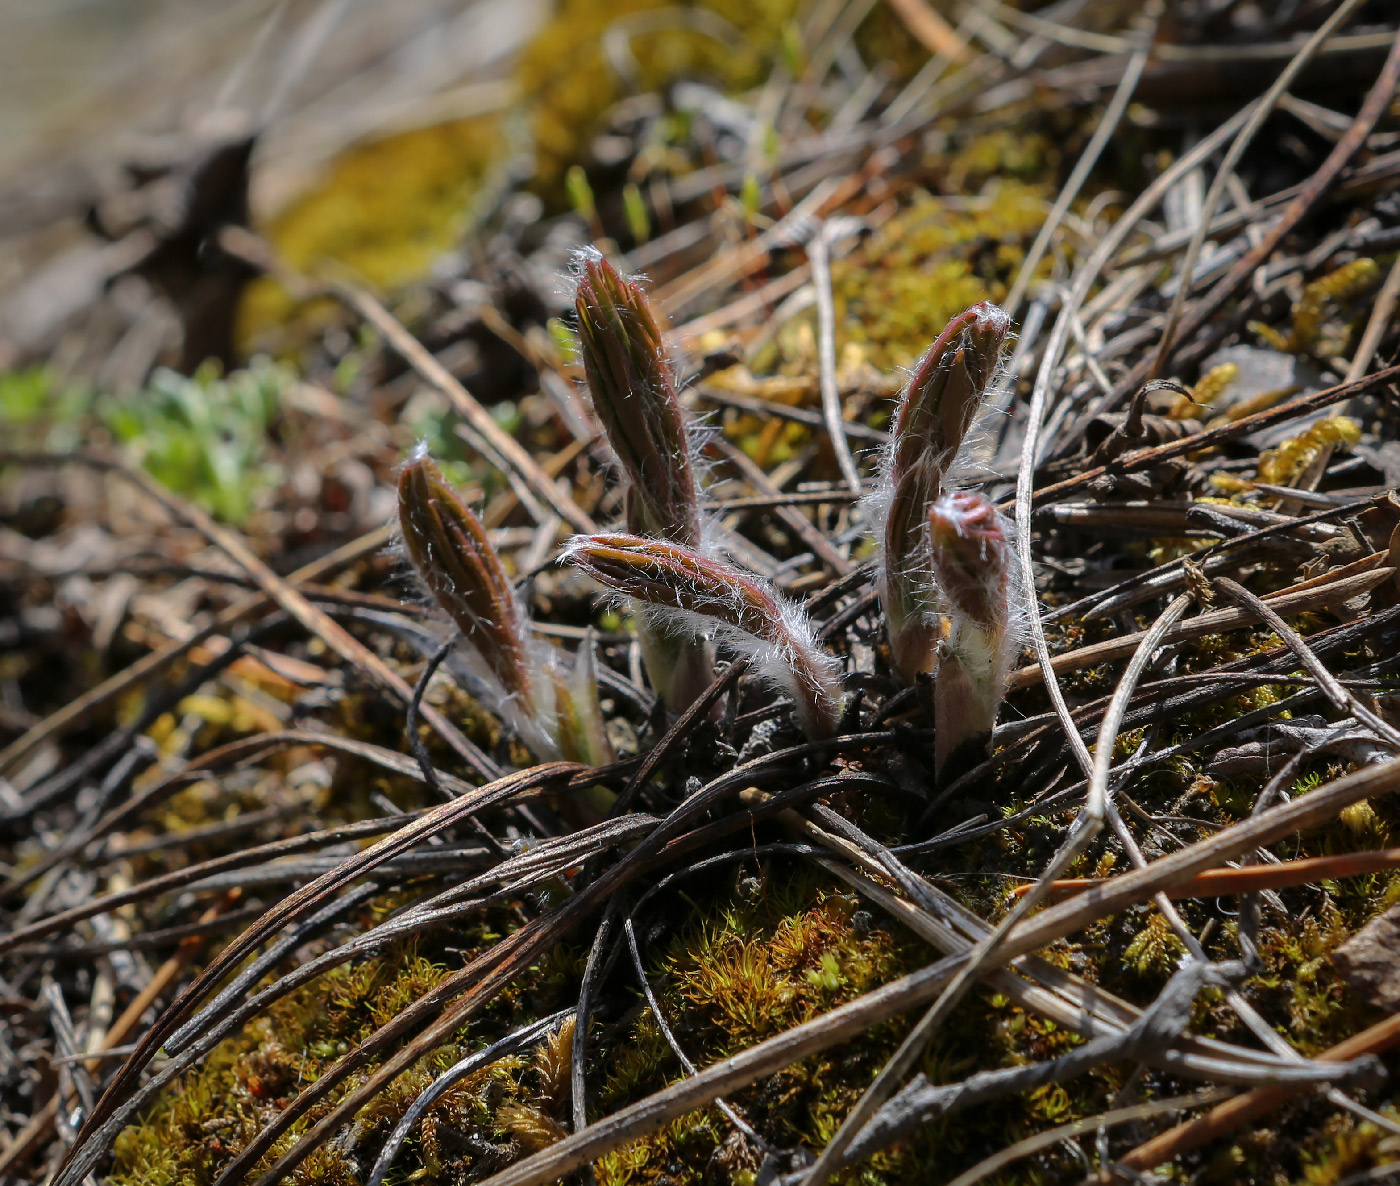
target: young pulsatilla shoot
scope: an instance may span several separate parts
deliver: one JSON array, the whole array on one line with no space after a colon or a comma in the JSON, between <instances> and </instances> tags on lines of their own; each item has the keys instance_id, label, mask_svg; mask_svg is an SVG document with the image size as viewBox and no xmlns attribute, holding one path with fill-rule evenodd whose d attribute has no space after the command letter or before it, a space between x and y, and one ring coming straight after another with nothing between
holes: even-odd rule
<instances>
[{"instance_id":1,"label":"young pulsatilla shoot","mask_svg":"<svg viewBox=\"0 0 1400 1186\"><path fill-rule=\"evenodd\" d=\"M841 696L836 661L819 647L804 613L752 575L681 545L624 534L576 536L567 543L565 555L599 583L632 602L654 630L677 636L700 636L712 632L732 650L753 660L758 670L792 698L797 721L811 739L832 736L839 721Z\"/></svg>"},{"instance_id":2,"label":"young pulsatilla shoot","mask_svg":"<svg viewBox=\"0 0 1400 1186\"><path fill-rule=\"evenodd\" d=\"M540 644L531 636L528 618L519 603L499 557L480 522L430 459L420 452L403 471L399 483L399 521L406 552L423 585L460 631L465 672L473 693L498 715L542 761L561 757L600 766L613 760L598 699L591 647L586 644L570 669L565 666L557 649Z\"/></svg>"},{"instance_id":3,"label":"young pulsatilla shoot","mask_svg":"<svg viewBox=\"0 0 1400 1186\"><path fill-rule=\"evenodd\" d=\"M922 357L903 392L893 421L891 442L882 461L878 488L870 503L878 543L878 590L885 615L894 671L908 685L936 665L940 630L937 593L928 561L927 520L929 507L946 489L948 475L994 379L1010 321L1006 312L985 301L954 318Z\"/></svg>"},{"instance_id":4,"label":"young pulsatilla shoot","mask_svg":"<svg viewBox=\"0 0 1400 1186\"><path fill-rule=\"evenodd\" d=\"M701 496L686 415L679 400L673 369L666 355L658 323L638 282L621 275L598 251L590 249L578 253L576 307L580 350L592 403L625 480L626 528L632 534L664 539L698 551L702 546ZM650 679L669 708L679 712L695 700L713 678L711 656L704 642L655 631L643 622L638 636Z\"/></svg>"},{"instance_id":5,"label":"young pulsatilla shoot","mask_svg":"<svg viewBox=\"0 0 1400 1186\"><path fill-rule=\"evenodd\" d=\"M959 491L938 498L927 511L926 528L931 570L940 592L940 603L947 625L941 644L934 689L936 769L942 773L949 759L961 749L987 743L1020 641L1015 624L1015 557L1006 521L981 493Z\"/></svg>"}]
</instances>

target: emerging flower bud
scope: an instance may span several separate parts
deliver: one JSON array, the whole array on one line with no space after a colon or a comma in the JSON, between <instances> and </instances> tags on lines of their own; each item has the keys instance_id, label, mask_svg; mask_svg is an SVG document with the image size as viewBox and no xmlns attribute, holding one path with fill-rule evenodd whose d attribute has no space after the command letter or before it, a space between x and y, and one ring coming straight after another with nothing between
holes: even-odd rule
<instances>
[{"instance_id":1,"label":"emerging flower bud","mask_svg":"<svg viewBox=\"0 0 1400 1186\"><path fill-rule=\"evenodd\" d=\"M695 636L714 630L731 648L753 660L762 672L792 697L796 715L805 732L814 739L832 735L838 722L840 694L835 661L818 647L805 615L758 579L724 563L675 544L628 535L575 536L566 547L566 556L601 584L637 604L658 628Z\"/></svg>"},{"instance_id":2,"label":"emerging flower bud","mask_svg":"<svg viewBox=\"0 0 1400 1186\"><path fill-rule=\"evenodd\" d=\"M499 558L479 520L461 500L432 461L420 453L404 470L399 481L399 518L405 546L416 571L434 598L455 622L466 642L482 657L507 695L517 698L526 713L535 710L530 674L529 647L522 613Z\"/></svg>"},{"instance_id":3,"label":"emerging flower bud","mask_svg":"<svg viewBox=\"0 0 1400 1186\"><path fill-rule=\"evenodd\" d=\"M575 303L581 352L593 406L628 482L628 526L634 533L658 536L696 547L701 531L696 480L683 409L678 398L672 369L665 355L659 327L639 284L622 276L599 252L589 251L580 254L581 271Z\"/></svg>"},{"instance_id":4,"label":"emerging flower bud","mask_svg":"<svg viewBox=\"0 0 1400 1186\"><path fill-rule=\"evenodd\" d=\"M957 491L938 499L928 510L928 534L932 571L950 616L965 618L983 629L1005 632L1009 618L1009 582L1014 559L1004 520L990 501L980 493Z\"/></svg>"},{"instance_id":5,"label":"emerging flower bud","mask_svg":"<svg viewBox=\"0 0 1400 1186\"><path fill-rule=\"evenodd\" d=\"M894 420L891 442L881 466L881 480L871 508L877 526L879 553L878 587L886 618L895 672L912 685L919 673L931 670L938 636L936 595L928 576L926 521L928 507L944 490L947 476L980 409L995 374L1010 322L1006 312L984 301L953 319L920 361L902 395Z\"/></svg>"},{"instance_id":6,"label":"emerging flower bud","mask_svg":"<svg viewBox=\"0 0 1400 1186\"><path fill-rule=\"evenodd\" d=\"M613 760L599 703L591 639L586 641L570 669L555 649L538 644L530 635L528 618L518 602L500 559L481 524L431 461L421 453L405 468L399 482L399 517L406 550L423 584L455 623L465 644L449 667L489 709L496 713L541 760L565 758L600 766Z\"/></svg>"},{"instance_id":7,"label":"emerging flower bud","mask_svg":"<svg viewBox=\"0 0 1400 1186\"><path fill-rule=\"evenodd\" d=\"M684 411L678 398L672 369L664 351L659 328L640 285L623 277L599 252L580 252L576 306L581 352L593 406L626 480L625 506L628 531L638 535L659 537L694 548L700 546L702 530L699 492ZM638 632L643 658L653 687L672 711L682 711L698 697L713 678L712 654L704 642L655 631L644 622Z\"/></svg>"},{"instance_id":8,"label":"emerging flower bud","mask_svg":"<svg viewBox=\"0 0 1400 1186\"><path fill-rule=\"evenodd\" d=\"M936 770L941 773L952 756L967 744L989 739L1019 642L1013 611L1015 559L1006 522L985 495L957 491L936 501L929 509L927 519L928 548L933 575L940 592L947 625L941 645L934 692Z\"/></svg>"},{"instance_id":9,"label":"emerging flower bud","mask_svg":"<svg viewBox=\"0 0 1400 1186\"><path fill-rule=\"evenodd\" d=\"M895 420L891 464L892 476L897 478L925 465L933 467L940 480L952 464L980 408L997 369L1010 320L1005 311L989 302L979 302L952 320L921 359L902 396Z\"/></svg>"}]
</instances>

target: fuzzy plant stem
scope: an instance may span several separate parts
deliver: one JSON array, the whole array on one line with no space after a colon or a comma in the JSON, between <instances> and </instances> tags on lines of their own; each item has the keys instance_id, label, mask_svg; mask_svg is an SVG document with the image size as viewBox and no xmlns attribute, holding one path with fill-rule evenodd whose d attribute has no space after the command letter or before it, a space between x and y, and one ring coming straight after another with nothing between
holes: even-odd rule
<instances>
[{"instance_id":1,"label":"fuzzy plant stem","mask_svg":"<svg viewBox=\"0 0 1400 1186\"><path fill-rule=\"evenodd\" d=\"M592 404L615 456L625 483L626 530L635 535L660 538L699 550L703 528L694 454L672 367L664 349L660 328L640 284L623 276L596 250L586 249L575 259L578 278L575 304L581 354ZM638 636L649 677L669 709L678 713L690 705L713 680L712 656L705 642L654 629L643 621Z\"/></svg>"},{"instance_id":2,"label":"fuzzy plant stem","mask_svg":"<svg viewBox=\"0 0 1400 1186\"><path fill-rule=\"evenodd\" d=\"M480 655L507 695L516 699L523 711L533 712L535 698L530 669L529 645L524 626L524 616L498 555L482 525L432 461L420 451L402 472L399 483L399 520L406 551L420 579L441 608L453 619L466 642Z\"/></svg>"},{"instance_id":3,"label":"fuzzy plant stem","mask_svg":"<svg viewBox=\"0 0 1400 1186\"><path fill-rule=\"evenodd\" d=\"M934 688L935 760L937 774L942 778L948 763L961 749L986 750L1020 639L1014 624L1014 561L1007 523L987 497L975 492L953 492L932 503L926 518L929 557L947 627L941 643Z\"/></svg>"},{"instance_id":4,"label":"fuzzy plant stem","mask_svg":"<svg viewBox=\"0 0 1400 1186\"><path fill-rule=\"evenodd\" d=\"M574 537L566 546L566 557L607 588L632 602L658 631L694 637L713 633L733 650L751 659L768 679L792 697L798 722L810 738L819 739L833 735L839 722L840 692L836 661L817 645L811 625L802 612L758 579L731 566L680 545L623 534Z\"/></svg>"},{"instance_id":5,"label":"fuzzy plant stem","mask_svg":"<svg viewBox=\"0 0 1400 1186\"><path fill-rule=\"evenodd\" d=\"M885 615L894 671L904 683L913 685L920 674L934 670L940 638L936 591L930 579L926 523L929 506L945 491L948 475L981 408L997 369L1010 321L1006 313L986 301L955 317L923 356L901 396L892 427L891 442L882 461L879 484L870 506L878 534L878 590Z\"/></svg>"},{"instance_id":6,"label":"fuzzy plant stem","mask_svg":"<svg viewBox=\"0 0 1400 1186\"><path fill-rule=\"evenodd\" d=\"M529 622L484 527L428 457L420 451L403 471L399 484L399 518L405 549L422 584L458 627L465 647L466 666L487 707L500 716L542 761L562 756L596 766L612 761L598 699L591 640L585 643L571 669L566 669L555 652L539 645L530 635Z\"/></svg>"}]
</instances>

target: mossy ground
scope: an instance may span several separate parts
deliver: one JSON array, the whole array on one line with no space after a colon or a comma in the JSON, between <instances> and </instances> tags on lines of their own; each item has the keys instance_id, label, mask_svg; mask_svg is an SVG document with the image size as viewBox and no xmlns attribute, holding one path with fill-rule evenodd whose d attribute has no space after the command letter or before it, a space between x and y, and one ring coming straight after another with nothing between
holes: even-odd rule
<instances>
[{"instance_id":1,"label":"mossy ground","mask_svg":"<svg viewBox=\"0 0 1400 1186\"><path fill-rule=\"evenodd\" d=\"M681 882L636 919L645 973L677 1042L700 1067L737 1052L929 962L932 951L838 885L785 858L738 861L724 877ZM1010 129L945 130L950 144L886 223L832 269L841 360L887 373L908 365L956 312L981 299L1002 300L1084 134L1029 114ZM120 1186L204 1186L284 1103L349 1048L528 917L528 901L343 966L288 998L212 1054L119 1139L109 1178ZM502 151L500 122L476 119L356 147L318 188L267 228L288 262L311 273L331 258L382 289L415 281L457 237L479 186ZM1266 1020L1306 1054L1315 1054L1376 1019L1334 972L1327 953L1400 896L1400 875L1372 875L1282 892L1264 911L1260 936L1264 968L1247 992ZM532 1053L499 1059L442 1096L403 1148L390 1182L474 1182L562 1135L567 1118L567 1043L561 1033ZM628 15L660 10L652 0L564 0L519 67L534 125L537 190L561 206L563 176L624 88L599 46L603 32ZM576 1002L585 951L572 944L554 950L450 1041L397 1081L355 1124L352 1142L327 1145L298 1171L297 1181L350 1185L415 1096L456 1059L533 1019ZM935 1182L1030 1133L1104 1110L1130 1070L1112 1067L926 1128L845 1178L870 1184ZM1306 1098L1269 1117L1266 1125L1171 1168L1181 1181L1332 1184L1376 1158L1384 1135ZM904 1035L907 1018L788 1068L728 1100L767 1142L783 1150L821 1148ZM695 76L732 91L761 84L780 61L795 67L792 0L708 6L743 37L741 53L692 28L665 28L634 37L645 90ZM592 1118L642 1098L685 1074L651 1014L625 955L609 976L588 1070ZM593 1167L601 1186L757 1181L761 1158L712 1107L606 1156ZM923 1059L922 1070L937 1082L1062 1054L1080 1039L1000 996L977 991L958 1008ZM1141 1005L1152 1001L1181 956L1181 944L1151 905L1102 921L1045 954L1082 977ZM1208 776L1203 754L1190 754L1149 769L1131 785L1150 842L1163 851L1247 816L1264 778ZM1011 886L1041 869L1063 837L1069 814L1051 811L942 854L928 872L985 918L1005 911ZM779 328L750 367L780 402L816 405L812 313ZM166 754L177 752L180 729L198 728L200 749L266 727L251 702L210 697L162 717L150 732ZM1400 831L1400 806L1381 800L1276 850L1282 858L1385 847ZM259 805L269 787L230 779L193 785L150 816L149 828L183 831ZM415 783L355 772L307 794L321 823L376 814L371 789L408 808L423 804ZM765 466L793 457L818 436L804 426L730 417L723 430ZM352 687L325 718L338 732L399 746L403 718ZM1155 745L1175 744L1280 697L1266 688L1228 696L1157 728ZM1177 671L1186 674L1277 647L1277 636L1261 629L1203 638L1179 650ZM260 283L244 308L247 335L290 324L282 341L295 342L319 317ZM1236 924L1229 902L1188 902L1180 909L1211 955L1232 959ZM861 34L904 78L918 57L880 8ZM1076 1181L1084 1166L1061 1148L1004 1175L1005 1183ZM1354 293L1337 286L1309 294L1295 347L1301 351ZM463 697L444 705L472 739L495 753L507 744L497 726ZM1196 1029L1228 1040L1251 1040L1217 994L1199 1005ZM1056 651L1113 636L1121 623L1067 620L1050 632ZM1198 541L1154 540L1125 545L1124 566L1144 566L1196 548ZM1348 442L1342 433L1279 451L1264 477L1291 479L1319 444ZM1113 665L1070 675L1065 689L1079 699L1108 694L1119 670ZM998 783L990 810L1010 816L1032 806L1013 772ZM1071 872L1102 876L1126 866L1124 854L1106 848ZM1322 760L1305 767L1290 792L1302 795L1343 768ZM900 814L877 802L861 806L862 822L876 832ZM1123 159L1105 165L1077 209L1119 179ZM1027 715L1047 708L1041 691L1014 695L1010 710ZM1184 1085L1151 1073L1140 1083L1145 1095L1170 1095ZM274 782L313 756L297 750L268 768ZM164 862L140 857L130 864L137 878L165 870ZM321 1113L312 1112L273 1151L282 1153ZM357 925L385 916L393 900L378 903ZM10 396L17 407L35 400L23 383ZM1040 274L1059 274L1067 261L1049 257ZM1320 616L1294 621L1304 631L1330 623ZM1119 740L1124 753L1144 737L1135 730Z\"/></svg>"}]
</instances>

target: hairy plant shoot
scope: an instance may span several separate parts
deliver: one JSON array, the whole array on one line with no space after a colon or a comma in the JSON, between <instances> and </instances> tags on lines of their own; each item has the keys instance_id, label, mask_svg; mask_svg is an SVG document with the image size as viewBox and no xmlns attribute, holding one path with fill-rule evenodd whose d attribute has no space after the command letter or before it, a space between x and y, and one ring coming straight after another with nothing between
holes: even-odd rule
<instances>
[{"instance_id":1,"label":"hairy plant shoot","mask_svg":"<svg viewBox=\"0 0 1400 1186\"><path fill-rule=\"evenodd\" d=\"M973 492L955 492L942 497L929 508L926 522L930 560L947 624L941 642L934 692L936 768L941 772L950 757L966 744L989 738L1020 641L1015 614L1015 558L1008 525L985 495Z\"/></svg>"},{"instance_id":2,"label":"hairy plant shoot","mask_svg":"<svg viewBox=\"0 0 1400 1186\"><path fill-rule=\"evenodd\" d=\"M819 647L805 614L756 577L681 545L624 534L575 536L566 546L566 557L607 588L632 602L656 630L692 637L713 633L732 650L751 659L762 674L792 697L798 722L814 740L834 734L839 717L840 691L836 661Z\"/></svg>"},{"instance_id":3,"label":"hairy plant shoot","mask_svg":"<svg viewBox=\"0 0 1400 1186\"><path fill-rule=\"evenodd\" d=\"M579 253L576 301L580 347L592 404L625 479L626 526L632 534L662 538L696 549L702 547L701 497L686 415L678 397L673 369L664 350L660 329L640 284L621 275L598 251L590 249ZM700 694L713 678L712 656L705 642L655 630L643 623L639 639L650 680L669 708L680 712Z\"/></svg>"},{"instance_id":4,"label":"hairy plant shoot","mask_svg":"<svg viewBox=\"0 0 1400 1186\"><path fill-rule=\"evenodd\" d=\"M921 359L901 397L893 425L891 441L882 462L879 485L870 503L878 544L878 590L885 614L895 673L906 683L913 684L920 673L933 670L941 631L937 616L937 594L929 568L926 524L929 506L946 490L948 476L995 377L1010 320L1005 311L983 301L953 319Z\"/></svg>"},{"instance_id":5,"label":"hairy plant shoot","mask_svg":"<svg viewBox=\"0 0 1400 1186\"><path fill-rule=\"evenodd\" d=\"M399 483L399 521L407 554L424 586L461 632L464 665L475 695L497 714L542 761L562 757L598 765L612 761L612 752L604 731L590 644L584 645L570 672L556 649L536 642L499 557L482 525L426 454L420 451L403 471Z\"/></svg>"}]
</instances>

